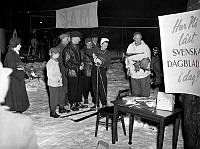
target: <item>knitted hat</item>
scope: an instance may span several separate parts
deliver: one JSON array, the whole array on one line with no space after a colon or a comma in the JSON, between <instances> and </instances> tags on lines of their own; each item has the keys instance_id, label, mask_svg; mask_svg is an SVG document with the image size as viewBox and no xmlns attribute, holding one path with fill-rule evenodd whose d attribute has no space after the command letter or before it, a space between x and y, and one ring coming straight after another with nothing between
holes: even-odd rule
<instances>
[{"instance_id":1,"label":"knitted hat","mask_svg":"<svg viewBox=\"0 0 200 149\"><path fill-rule=\"evenodd\" d=\"M82 37L81 33L77 31L73 31L72 33L71 31L71 37L80 37L81 38Z\"/></svg>"},{"instance_id":2,"label":"knitted hat","mask_svg":"<svg viewBox=\"0 0 200 149\"><path fill-rule=\"evenodd\" d=\"M103 44L105 42L109 42L109 39L107 38L101 38L100 44Z\"/></svg>"},{"instance_id":3,"label":"knitted hat","mask_svg":"<svg viewBox=\"0 0 200 149\"><path fill-rule=\"evenodd\" d=\"M65 38L66 37L70 37L70 32L65 32L67 33L61 33L63 34L59 35L59 37L61 40Z\"/></svg>"},{"instance_id":4,"label":"knitted hat","mask_svg":"<svg viewBox=\"0 0 200 149\"><path fill-rule=\"evenodd\" d=\"M90 38L86 38L85 41L85 43L92 42L92 39Z\"/></svg>"}]
</instances>

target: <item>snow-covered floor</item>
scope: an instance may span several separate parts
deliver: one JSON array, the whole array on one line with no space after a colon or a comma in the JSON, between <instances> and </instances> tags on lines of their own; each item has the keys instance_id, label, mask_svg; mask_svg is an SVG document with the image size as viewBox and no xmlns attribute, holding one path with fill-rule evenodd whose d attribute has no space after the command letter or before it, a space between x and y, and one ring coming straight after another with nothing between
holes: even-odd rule
<instances>
[{"instance_id":1,"label":"snow-covered floor","mask_svg":"<svg viewBox=\"0 0 200 149\"><path fill-rule=\"evenodd\" d=\"M29 98L30 102L30 108L23 114L30 116L34 123L34 128L37 135L38 140L38 144L41 149L95 149L99 140L102 140L108 143L111 143L111 130L106 131L105 126L100 125L97 138L94 136L95 128L96 116L87 119L80 122L75 122L71 121L71 117L61 118L55 119L49 117L48 98L46 87L46 85L42 78L40 79L26 80L26 85ZM115 144L117 145L131 146L134 149L156 149L156 139L157 131L155 127L151 127L142 124L135 120L134 125L132 145L128 145L128 135L124 136L121 125L122 124L118 123L118 131L119 141ZM129 81L125 79L125 77L123 69L123 65L119 63L112 64L110 69L108 72L108 100L110 105L110 101L114 100L117 95L118 91L129 88ZM163 149L172 149L172 133L173 129L172 125L168 125L165 130ZM33 65L39 75L43 76L42 70L45 66L45 63L33 63L28 65ZM178 140L177 149L183 149L183 142L182 133L180 128L179 136ZM128 117L126 117L125 122L127 134L128 134ZM91 97L90 99L89 99L91 104Z\"/></svg>"}]
</instances>

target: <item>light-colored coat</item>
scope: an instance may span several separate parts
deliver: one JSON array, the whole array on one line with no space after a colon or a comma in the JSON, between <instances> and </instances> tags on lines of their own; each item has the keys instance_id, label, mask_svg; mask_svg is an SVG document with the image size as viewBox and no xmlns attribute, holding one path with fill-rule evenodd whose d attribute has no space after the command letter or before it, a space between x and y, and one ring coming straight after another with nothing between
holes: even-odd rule
<instances>
[{"instance_id":1,"label":"light-colored coat","mask_svg":"<svg viewBox=\"0 0 200 149\"><path fill-rule=\"evenodd\" d=\"M132 43L128 46L126 54L127 53L144 53L142 54L134 55L127 58L126 58L125 62L126 64L126 68L129 68L130 70L131 78L136 78L136 79L148 77L146 76L150 75L150 71L145 71L141 69L140 70L136 72L135 70L135 66L134 65L135 61L138 61L148 57L151 58L151 52L147 44L146 45L144 41L141 41L141 45L136 46L134 41L133 43ZM150 64L149 67L150 69Z\"/></svg>"},{"instance_id":2,"label":"light-colored coat","mask_svg":"<svg viewBox=\"0 0 200 149\"><path fill-rule=\"evenodd\" d=\"M59 66L59 62L52 59L50 59L47 63L46 65L47 71L48 82L47 83L48 85L54 87L58 87L63 86L62 81L62 76Z\"/></svg>"}]
</instances>

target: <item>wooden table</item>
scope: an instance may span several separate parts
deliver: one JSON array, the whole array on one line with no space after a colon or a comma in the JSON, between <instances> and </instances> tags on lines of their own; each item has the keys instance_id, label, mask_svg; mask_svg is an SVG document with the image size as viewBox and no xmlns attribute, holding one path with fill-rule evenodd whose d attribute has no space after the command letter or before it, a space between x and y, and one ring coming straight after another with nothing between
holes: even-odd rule
<instances>
[{"instance_id":1,"label":"wooden table","mask_svg":"<svg viewBox=\"0 0 200 149\"><path fill-rule=\"evenodd\" d=\"M182 110L180 109L176 109L173 111L168 111L158 110L151 108L141 107L143 106L137 106L133 104L126 104L126 101L122 99L112 101L113 105L114 103L114 111L113 126L112 143L115 144L117 133L117 119L118 113L119 111L123 112L128 113L130 114L129 125L129 144L132 144L132 137L134 120L134 116L140 117L140 118L154 122L156 124L157 124L158 129L157 140L157 149L162 149L163 145L163 140L164 136L165 126L170 124L172 123L174 124L173 133L173 139L172 148L175 149L176 149L177 145L177 144L179 129L180 122Z\"/></svg>"}]
</instances>

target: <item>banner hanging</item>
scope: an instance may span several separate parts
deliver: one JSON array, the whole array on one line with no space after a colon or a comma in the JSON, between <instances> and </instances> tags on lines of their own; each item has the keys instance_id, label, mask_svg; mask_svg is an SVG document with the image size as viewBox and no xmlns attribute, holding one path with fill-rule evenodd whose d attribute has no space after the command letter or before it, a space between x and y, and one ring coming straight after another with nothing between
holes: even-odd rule
<instances>
[{"instance_id":1,"label":"banner hanging","mask_svg":"<svg viewBox=\"0 0 200 149\"><path fill-rule=\"evenodd\" d=\"M181 93L192 94L200 97L200 10L195 11L191 11L187 12L161 16L157 17L159 18L160 33L163 64L164 77L165 87L165 93Z\"/></svg>"},{"instance_id":2,"label":"banner hanging","mask_svg":"<svg viewBox=\"0 0 200 149\"><path fill-rule=\"evenodd\" d=\"M95 2L89 3L81 5L80 5L73 7L56 10L56 28L87 28L98 27L98 23L97 10L98 3L97 1Z\"/></svg>"}]
</instances>

